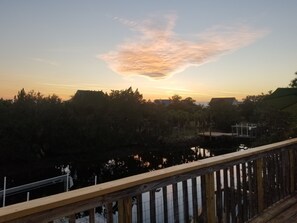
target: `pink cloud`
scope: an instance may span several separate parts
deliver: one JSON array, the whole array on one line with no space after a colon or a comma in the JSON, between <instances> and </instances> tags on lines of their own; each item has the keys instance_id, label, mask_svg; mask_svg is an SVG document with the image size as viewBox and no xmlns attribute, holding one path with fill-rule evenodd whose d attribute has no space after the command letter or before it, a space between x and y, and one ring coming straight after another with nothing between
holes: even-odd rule
<instances>
[{"instance_id":1,"label":"pink cloud","mask_svg":"<svg viewBox=\"0 0 297 223\"><path fill-rule=\"evenodd\" d=\"M150 19L139 22L132 21L119 18L114 18L137 33L135 37L120 44L115 51L111 51L98 57L106 62L114 72L124 75L139 75L157 79L165 78L174 74L182 71L191 66L198 66L211 61L220 56L250 44L259 38L265 35L266 31L254 30L246 26L222 27L215 27L197 35L197 41L188 41L181 38L173 31L176 19L176 15L167 15L161 20L157 21Z\"/></svg>"}]
</instances>

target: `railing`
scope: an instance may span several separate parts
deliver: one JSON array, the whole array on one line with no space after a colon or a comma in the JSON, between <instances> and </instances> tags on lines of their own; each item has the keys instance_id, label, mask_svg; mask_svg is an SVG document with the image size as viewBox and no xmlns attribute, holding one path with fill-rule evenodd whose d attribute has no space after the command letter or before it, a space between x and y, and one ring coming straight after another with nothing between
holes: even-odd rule
<instances>
[{"instance_id":1,"label":"railing","mask_svg":"<svg viewBox=\"0 0 297 223\"><path fill-rule=\"evenodd\" d=\"M65 174L63 175L54 177L26 184L14 187L8 188L6 188L6 176L4 179L4 185L3 190L0 190L0 200L2 197L2 204L3 208L6 205L5 200L7 196L10 196L26 192L27 194L27 202L30 198L30 191L32 191L36 189L42 188L61 183L64 183L64 187L65 191L68 191L69 187L69 174Z\"/></svg>"},{"instance_id":2,"label":"railing","mask_svg":"<svg viewBox=\"0 0 297 223\"><path fill-rule=\"evenodd\" d=\"M206 222L210 223L217 222L246 222L271 205L295 193L297 188L297 142L296 138L285 141L238 152L210 158L134 176L121 179L68 192L0 208L0 222L49 222L63 218L70 222L121 222L125 223L132 222Z\"/></svg>"}]
</instances>

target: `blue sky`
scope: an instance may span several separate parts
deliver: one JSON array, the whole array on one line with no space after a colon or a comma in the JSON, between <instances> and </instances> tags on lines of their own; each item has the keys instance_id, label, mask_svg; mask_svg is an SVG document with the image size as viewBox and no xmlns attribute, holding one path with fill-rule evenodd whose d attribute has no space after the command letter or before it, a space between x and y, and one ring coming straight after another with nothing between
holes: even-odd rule
<instances>
[{"instance_id":1,"label":"blue sky","mask_svg":"<svg viewBox=\"0 0 297 223\"><path fill-rule=\"evenodd\" d=\"M175 94L185 97L192 97L199 102L206 102L212 97L225 97L234 96L240 100L247 95L252 95L287 86L297 70L296 61L297 56L296 1L153 1L79 1L53 0L49 1L31 0L0 0L0 97L11 98L22 88L38 91L46 95L55 93L64 99L69 99L77 89L104 90L105 91L126 89L131 86L138 89L146 99L167 98Z\"/></svg>"}]
</instances>

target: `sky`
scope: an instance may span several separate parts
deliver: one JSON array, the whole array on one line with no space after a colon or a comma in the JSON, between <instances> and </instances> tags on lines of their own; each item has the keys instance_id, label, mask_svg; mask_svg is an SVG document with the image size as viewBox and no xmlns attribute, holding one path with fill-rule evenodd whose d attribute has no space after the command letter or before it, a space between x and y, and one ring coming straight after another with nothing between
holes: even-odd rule
<instances>
[{"instance_id":1,"label":"sky","mask_svg":"<svg viewBox=\"0 0 297 223\"><path fill-rule=\"evenodd\" d=\"M186 1L174 0L152 0L148 1L130 0L123 1L79 0L0 0L0 98L11 99L23 88L27 91L33 90L41 92L45 96L55 94L67 101L78 90L101 90L108 93L112 90L123 90L129 88L138 89L145 99L167 99L176 94L184 98L191 97L201 103L207 102L213 97L235 97L240 101L248 95L255 95L272 91L279 87L287 87L297 71L297 1L292 0L282 1L271 0L267 1L252 0L248 1L234 0L214 1L190 0Z\"/></svg>"}]
</instances>

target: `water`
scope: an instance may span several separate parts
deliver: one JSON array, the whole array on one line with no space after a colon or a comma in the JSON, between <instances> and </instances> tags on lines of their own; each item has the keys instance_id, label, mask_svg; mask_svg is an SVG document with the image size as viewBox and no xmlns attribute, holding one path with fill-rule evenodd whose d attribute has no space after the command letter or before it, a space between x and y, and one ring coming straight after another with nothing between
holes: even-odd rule
<instances>
[{"instance_id":1,"label":"water","mask_svg":"<svg viewBox=\"0 0 297 223\"><path fill-rule=\"evenodd\" d=\"M57 160L49 160L32 163L30 165L21 163L17 164L12 164L8 170L2 175L7 177L7 188L17 186L28 183L64 174L65 167L69 168L73 183L71 190L92 185L117 179L146 172L164 168L213 156L230 152L236 151L237 147L226 150L202 148L198 146L190 146L186 148L164 149L151 149L138 151L134 148L128 155L122 152L116 152L112 153L112 157L104 154L84 154L81 156L61 157ZM65 185L61 184L39 189L30 192L30 199L33 199L65 191ZM26 192L7 199L8 204L27 200ZM2 184L0 178L0 186Z\"/></svg>"}]
</instances>

